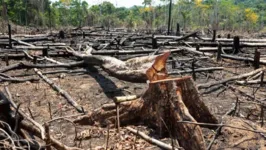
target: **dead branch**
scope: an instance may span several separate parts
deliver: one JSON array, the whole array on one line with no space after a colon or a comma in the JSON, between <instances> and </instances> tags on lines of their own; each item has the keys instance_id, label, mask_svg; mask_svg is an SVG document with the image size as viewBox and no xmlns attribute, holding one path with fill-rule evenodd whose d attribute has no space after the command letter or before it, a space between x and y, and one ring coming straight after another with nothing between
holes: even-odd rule
<instances>
[{"instance_id":1,"label":"dead branch","mask_svg":"<svg viewBox=\"0 0 266 150\"><path fill-rule=\"evenodd\" d=\"M180 148L175 148L170 145L164 143L160 141L150 137L144 133L141 132L134 129L130 127L126 127L126 129L135 134L141 137L145 140L162 148L168 150L176 150Z\"/></svg>"},{"instance_id":2,"label":"dead branch","mask_svg":"<svg viewBox=\"0 0 266 150\"><path fill-rule=\"evenodd\" d=\"M23 62L22 62L8 66L0 69L0 73L6 72L11 70L18 69L24 69L41 68L70 68L82 66L84 65L84 62L82 61L78 62L74 62L67 64L31 64Z\"/></svg>"},{"instance_id":3,"label":"dead branch","mask_svg":"<svg viewBox=\"0 0 266 150\"><path fill-rule=\"evenodd\" d=\"M52 71L42 72L43 75L54 74L67 73L65 74L69 73L67 74L82 73L86 73L89 71L87 70L83 69L79 69L73 70L75 69L71 70L58 70ZM31 74L23 74L13 75L13 77L23 77L36 75L37 74L33 74L29 73Z\"/></svg>"},{"instance_id":4,"label":"dead branch","mask_svg":"<svg viewBox=\"0 0 266 150\"><path fill-rule=\"evenodd\" d=\"M243 91L236 87L231 85L227 85L231 91L232 90L234 92L236 92L248 98L247 101L249 98L250 101L254 101L259 103L259 104L264 106L265 108L266 105L264 101L263 103L263 100L257 98L248 93Z\"/></svg>"},{"instance_id":5,"label":"dead branch","mask_svg":"<svg viewBox=\"0 0 266 150\"><path fill-rule=\"evenodd\" d=\"M77 57L83 59L85 64L92 65L96 65L100 66L107 72L111 75L120 79L128 81L137 82L146 82L147 78L145 74L145 72L152 64L156 56L147 56L136 58L130 59L126 61L122 61L117 59L113 57L106 56L94 55L81 54L76 52L72 49L70 48L66 48L67 52L72 54Z\"/></svg>"},{"instance_id":6,"label":"dead branch","mask_svg":"<svg viewBox=\"0 0 266 150\"><path fill-rule=\"evenodd\" d=\"M216 131L215 135L210 143L207 148L207 150L210 150L214 142L220 134L222 127L223 126L219 126L216 130L215 133ZM233 107L222 116L222 120L220 124L223 124L223 120L225 116L230 115L235 112L236 112L237 107L237 103L235 103Z\"/></svg>"},{"instance_id":7,"label":"dead branch","mask_svg":"<svg viewBox=\"0 0 266 150\"><path fill-rule=\"evenodd\" d=\"M253 84L257 84L266 83L266 81L261 82L261 80L251 80L247 81L236 81L236 83L242 85Z\"/></svg>"},{"instance_id":8,"label":"dead branch","mask_svg":"<svg viewBox=\"0 0 266 150\"><path fill-rule=\"evenodd\" d=\"M0 73L0 81L8 82L15 83L28 82L26 81L32 82L39 81L39 79L35 78L36 77L26 78L23 79L11 77L4 74Z\"/></svg>"},{"instance_id":9,"label":"dead branch","mask_svg":"<svg viewBox=\"0 0 266 150\"><path fill-rule=\"evenodd\" d=\"M216 71L220 71L224 69L223 67L212 67L208 68L199 68L194 70L194 71L190 69L188 70L177 71L173 71L168 73L170 75L178 74L182 74L196 72L207 72Z\"/></svg>"},{"instance_id":10,"label":"dead branch","mask_svg":"<svg viewBox=\"0 0 266 150\"><path fill-rule=\"evenodd\" d=\"M231 81L238 80L245 78L246 78L253 75L266 70L266 68L262 68L258 69L248 73L236 76L235 76L225 79L218 81L207 83L202 84L198 84L197 87L200 89L206 88L210 88L211 87L219 84L223 84Z\"/></svg>"},{"instance_id":11,"label":"dead branch","mask_svg":"<svg viewBox=\"0 0 266 150\"><path fill-rule=\"evenodd\" d=\"M37 69L35 68L34 70L36 73L41 78L56 91L68 101L68 103L70 103L78 112L83 113L84 111L82 107L78 104L76 102L67 92L62 89L57 85L55 84L45 76Z\"/></svg>"},{"instance_id":12,"label":"dead branch","mask_svg":"<svg viewBox=\"0 0 266 150\"><path fill-rule=\"evenodd\" d=\"M27 43L28 42L23 42L23 41L12 38L12 40L17 42L17 43L21 44L32 47L35 47L35 45Z\"/></svg>"},{"instance_id":13,"label":"dead branch","mask_svg":"<svg viewBox=\"0 0 266 150\"><path fill-rule=\"evenodd\" d=\"M65 145L59 141L52 137L50 137L51 145L57 149L62 150L82 150L82 149L74 147L69 147ZM41 133L40 132L35 126L33 126L27 122L23 121L21 123L21 127L27 131L37 136L37 137L41 137ZM43 130L45 129L42 126Z\"/></svg>"},{"instance_id":14,"label":"dead branch","mask_svg":"<svg viewBox=\"0 0 266 150\"><path fill-rule=\"evenodd\" d=\"M38 127L40 131L40 135L41 139L44 139L45 137L45 131L43 127L38 123L29 117L23 112L20 110L18 110L19 114L23 116L23 117L29 121L37 127ZM11 93L10 94L9 90L7 86L5 86L5 90L8 95L9 98L7 99L12 106L13 108L17 109L17 106L13 101Z\"/></svg>"},{"instance_id":15,"label":"dead branch","mask_svg":"<svg viewBox=\"0 0 266 150\"><path fill-rule=\"evenodd\" d=\"M37 122L33 120L24 113L23 111L19 110L18 109L19 114L24 118L20 123L20 127L25 130L34 135L42 139L43 140L48 138L45 135L45 131L44 127ZM81 149L73 147L69 147L63 144L59 141L52 137L50 137L51 145L57 149L64 150L81 150ZM9 98L6 98L6 101L10 103L12 107L16 109L17 107L15 103L13 102L12 97L7 87L5 87L6 92L9 96ZM15 113L11 109L12 113ZM10 119L14 119L16 118L12 118ZM34 126L31 125L33 124Z\"/></svg>"},{"instance_id":16,"label":"dead branch","mask_svg":"<svg viewBox=\"0 0 266 150\"><path fill-rule=\"evenodd\" d=\"M235 56L231 55L221 54L222 57L228 59L236 60L243 61L254 62L254 58L244 57ZM260 64L264 64L265 66L266 62L265 60L264 60L260 60Z\"/></svg>"},{"instance_id":17,"label":"dead branch","mask_svg":"<svg viewBox=\"0 0 266 150\"><path fill-rule=\"evenodd\" d=\"M176 121L179 123L194 124L204 126L212 126L223 127L227 127L240 130L247 131L251 132L258 133L266 134L266 131L253 130L245 128L237 127L238 126L233 126L225 124L218 124L204 123L193 122L187 121Z\"/></svg>"},{"instance_id":18,"label":"dead branch","mask_svg":"<svg viewBox=\"0 0 266 150\"><path fill-rule=\"evenodd\" d=\"M95 51L90 54L94 55L125 55L140 54L147 54L152 53L156 50L152 49L154 50L122 50L124 51L118 50L107 50ZM171 53L180 52L184 50L181 48L177 48L175 49L167 50L163 50L159 51L159 54L163 53L167 51L171 51Z\"/></svg>"}]
</instances>

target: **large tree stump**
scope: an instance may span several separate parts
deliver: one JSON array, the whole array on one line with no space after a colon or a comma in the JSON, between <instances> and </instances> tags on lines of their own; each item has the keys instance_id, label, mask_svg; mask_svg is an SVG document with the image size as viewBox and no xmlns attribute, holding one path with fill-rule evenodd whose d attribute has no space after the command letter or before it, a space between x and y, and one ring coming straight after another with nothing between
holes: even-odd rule
<instances>
[{"instance_id":1,"label":"large tree stump","mask_svg":"<svg viewBox=\"0 0 266 150\"><path fill-rule=\"evenodd\" d=\"M193 91L193 83L190 77L185 77L187 78L161 80L150 83L149 88L146 92L143 97L144 103L142 110L142 119L144 120L148 119L151 123L155 123L157 127L165 129L163 121L167 125L170 133L169 134L174 138L178 139L180 146L186 149L197 150L206 149L204 140L200 126L192 124L188 124L178 123L178 121L188 121L197 122L194 118L190 113L190 111L194 113L198 119L202 119L198 114L203 111L197 112L194 110L194 108L201 105L194 106L193 104L200 102L197 98L197 94L189 92ZM184 102L185 99L191 108L189 112L189 110ZM207 119L212 120L213 119L212 115L205 113L203 114L208 114Z\"/></svg>"},{"instance_id":2,"label":"large tree stump","mask_svg":"<svg viewBox=\"0 0 266 150\"><path fill-rule=\"evenodd\" d=\"M121 103L119 111L121 124L128 124L133 122L136 120L140 120L151 126L156 127L159 131L166 132L173 138L177 139L181 147L190 150L201 150L206 149L205 143L200 126L195 124L180 123L179 121L185 121L211 123L217 123L217 119L213 116L205 105L201 100L196 87L191 77L175 78L172 79L167 77L165 66L166 61L170 53L166 53L157 57L152 67L148 69L146 75L150 82L149 87L143 95L142 97L134 101ZM85 116L75 120L75 123L84 124L93 124L96 122L103 126L111 122L115 124L116 118L116 114L115 105L106 105Z\"/></svg>"}]
</instances>

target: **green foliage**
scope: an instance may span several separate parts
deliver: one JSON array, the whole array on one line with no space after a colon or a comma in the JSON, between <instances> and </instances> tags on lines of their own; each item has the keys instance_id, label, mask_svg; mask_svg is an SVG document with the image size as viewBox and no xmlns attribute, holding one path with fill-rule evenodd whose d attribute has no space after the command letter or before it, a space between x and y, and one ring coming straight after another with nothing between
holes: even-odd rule
<instances>
[{"instance_id":1,"label":"green foliage","mask_svg":"<svg viewBox=\"0 0 266 150\"><path fill-rule=\"evenodd\" d=\"M160 0L162 5L156 6L153 5L154 0L143 0L142 6L134 6L130 8L120 7L115 7L112 3L105 1L98 5L89 5L85 0L58 0L52 3L50 0L0 0L1 18L7 20L7 18L11 21L19 25L42 26L47 27L51 24L52 27L69 26L93 26L102 25L108 27L113 27L122 26L130 28L154 28L166 26L168 18L169 0ZM266 21L266 0L173 0L172 17L172 26L174 27L176 23L180 23L181 27L185 29L210 28L210 27L215 28L229 30L253 30L262 29ZM7 15L5 9L7 9Z\"/></svg>"}]
</instances>

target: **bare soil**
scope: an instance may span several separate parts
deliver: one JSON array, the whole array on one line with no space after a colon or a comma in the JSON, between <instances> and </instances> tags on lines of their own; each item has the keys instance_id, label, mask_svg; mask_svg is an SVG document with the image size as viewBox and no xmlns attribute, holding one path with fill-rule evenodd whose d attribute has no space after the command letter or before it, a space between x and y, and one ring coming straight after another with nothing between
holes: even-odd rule
<instances>
[{"instance_id":1,"label":"bare soil","mask_svg":"<svg viewBox=\"0 0 266 150\"><path fill-rule=\"evenodd\" d=\"M147 89L147 84L143 83L133 83L122 81L110 76L99 67L88 66L86 73L57 74L51 75L45 75L50 79L71 95L77 103L84 107L85 111L90 112L104 104L111 103L114 96L134 94L140 94ZM105 149L108 138L109 140L108 149L160 149L154 146L129 132L123 126L119 135L115 128L102 128L97 126L97 122L94 126L85 126L73 125L69 120L75 119L75 117L71 117L64 120L58 120L51 123L50 129L53 136L69 146L77 146L86 149ZM42 124L52 119L60 117L78 114L74 108L67 103L65 99L52 89L44 82L41 79L40 82L32 83L29 82L12 84L0 82L0 90L3 90L4 86L8 85L14 100L17 104L21 103L21 109L29 115L31 110L34 119L38 122ZM236 150L245 149L266 149L265 136L258 133L223 127L219 137L214 143L212 149L232 149ZM244 62L227 60L217 63L213 60L198 61L199 66L209 67L216 66L222 66L226 69L222 71L216 71L212 73L197 73L196 83L204 83L212 81L219 80L240 74L252 71L253 69L252 65ZM247 98L224 87L216 91L208 94L202 94L202 99L211 111L221 121L222 116L232 108L237 99L241 101ZM222 121L233 123L230 125L252 129L252 124L260 125L260 116L261 108L255 104L242 103L237 109L234 117L227 117ZM130 126L166 143L171 143L171 138L160 135L150 127L145 126L140 122L135 122ZM246 86L233 85L244 91L261 99L266 99L265 86L254 85ZM205 139L208 145L215 133L212 129L203 128ZM9 71L7 74L13 76L24 74L35 74L32 69L28 70L24 70ZM183 55L179 54L176 58L186 58L193 57L188 54ZM70 58L54 58L62 62L67 62ZM56 69L41 69L42 72L54 70ZM10 64L18 63L20 61L11 60ZM5 65L4 61L0 61L0 64L3 68ZM192 65L189 62L184 64L186 67ZM51 107L52 118L50 116L49 103ZM265 130L265 125L260 130ZM169 63L169 71L171 71L171 67ZM174 77L181 77L179 74ZM201 94L205 90L200 90ZM107 137L109 131L109 138Z\"/></svg>"}]
</instances>

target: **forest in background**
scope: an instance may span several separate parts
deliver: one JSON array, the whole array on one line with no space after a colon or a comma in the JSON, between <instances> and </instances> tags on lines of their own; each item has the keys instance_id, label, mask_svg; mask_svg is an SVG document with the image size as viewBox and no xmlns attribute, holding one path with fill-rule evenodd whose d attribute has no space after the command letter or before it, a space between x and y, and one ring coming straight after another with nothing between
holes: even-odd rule
<instances>
[{"instance_id":1,"label":"forest in background","mask_svg":"<svg viewBox=\"0 0 266 150\"><path fill-rule=\"evenodd\" d=\"M115 7L115 5L109 2L105 1L98 5L91 5L82 0L60 0L52 3L50 0L1 0L0 3L1 14L0 19L4 22L10 21L18 25L34 27L57 28L71 26L79 27L84 26L124 27L135 29L137 28L148 29L166 28L168 22L169 0L161 0L161 5L154 6L152 0L144 0L142 6L134 6L130 8L120 7ZM236 30L249 31L266 31L264 25L266 22L266 5L265 0L173 0L171 25L173 30L178 22L183 30L191 30L203 28L232 31Z\"/></svg>"}]
</instances>

